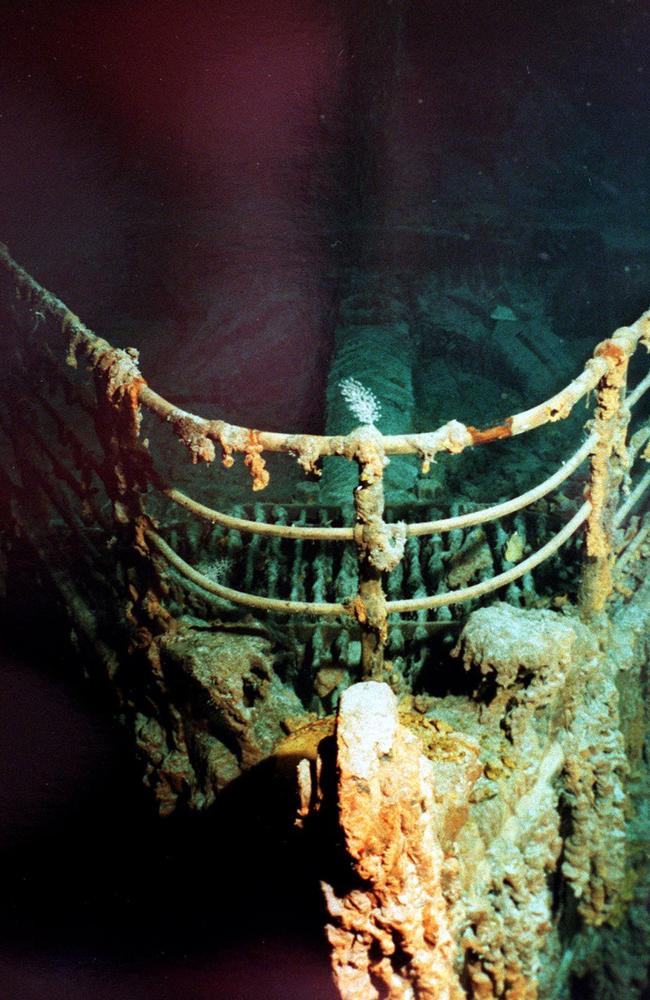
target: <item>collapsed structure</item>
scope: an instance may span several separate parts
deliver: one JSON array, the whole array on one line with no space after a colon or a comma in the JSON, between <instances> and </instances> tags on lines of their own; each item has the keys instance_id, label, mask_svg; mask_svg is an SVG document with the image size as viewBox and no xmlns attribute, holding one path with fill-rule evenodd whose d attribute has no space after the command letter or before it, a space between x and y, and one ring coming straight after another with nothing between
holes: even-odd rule
<instances>
[{"instance_id":1,"label":"collapsed structure","mask_svg":"<svg viewBox=\"0 0 650 1000\"><path fill-rule=\"evenodd\" d=\"M182 411L145 384L135 349L117 349L91 331L1 249L2 314L12 338L11 405L4 414L7 577L20 595L37 564L67 616L78 650L105 676L133 737L162 814L182 805L205 809L221 789L262 760L281 759L295 784L301 835L331 842L332 861L322 868L335 978L345 1000L380 997L568 998L579 981L599 999L640 995L650 943L646 741L650 523L639 511L649 486L650 425L637 418L650 373L627 391L629 359L650 343L650 312L599 344L581 373L552 398L483 430L452 419L433 432L385 436L374 426L372 398L356 399L361 425L347 435L289 435L239 427ZM592 391L596 400L586 436L556 472L518 497L445 515L414 501L393 509L384 498L384 472L392 456L416 456L425 475L438 454L491 445L563 419ZM224 513L171 478L172 453L160 430L173 430L194 466L221 460L228 470L240 454L256 494L269 486L269 456L290 456L315 483L323 460L336 455L357 465L353 524L330 502L258 504Z\"/></svg>"}]
</instances>

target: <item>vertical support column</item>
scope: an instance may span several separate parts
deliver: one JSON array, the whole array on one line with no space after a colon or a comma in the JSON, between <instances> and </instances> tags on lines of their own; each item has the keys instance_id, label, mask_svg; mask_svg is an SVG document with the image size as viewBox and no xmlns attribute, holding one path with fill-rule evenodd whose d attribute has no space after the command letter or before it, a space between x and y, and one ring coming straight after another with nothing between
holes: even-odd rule
<instances>
[{"instance_id":1,"label":"vertical support column","mask_svg":"<svg viewBox=\"0 0 650 1000\"><path fill-rule=\"evenodd\" d=\"M592 507L586 526L585 548L586 554L580 585L579 602L581 615L585 620L602 611L612 592L612 565L615 546L615 530L614 519L620 496L620 491L627 469L626 437L630 414L625 402L629 353L624 330L619 335L600 343L594 356L605 358L608 367L598 386L596 408L591 428L597 432L598 440L591 457L589 481L586 494Z\"/></svg>"},{"instance_id":2,"label":"vertical support column","mask_svg":"<svg viewBox=\"0 0 650 1000\"><path fill-rule=\"evenodd\" d=\"M383 519L384 505L383 472L386 462L381 434L373 427L366 426L356 431L355 456L359 470L359 483L355 491L355 504L356 520L355 539L359 569L359 581L358 594L355 604L355 612L362 629L362 649L361 664L363 679L382 679L384 672L384 649L388 634L386 602L382 584L383 567L378 557L386 527Z\"/></svg>"}]
</instances>

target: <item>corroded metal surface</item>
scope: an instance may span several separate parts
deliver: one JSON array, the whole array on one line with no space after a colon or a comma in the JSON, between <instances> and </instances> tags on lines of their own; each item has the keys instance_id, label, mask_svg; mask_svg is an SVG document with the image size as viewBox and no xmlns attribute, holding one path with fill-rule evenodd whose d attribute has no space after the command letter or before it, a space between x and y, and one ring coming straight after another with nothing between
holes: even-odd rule
<instances>
[{"instance_id":1,"label":"corroded metal surface","mask_svg":"<svg viewBox=\"0 0 650 1000\"><path fill-rule=\"evenodd\" d=\"M349 881L324 877L336 974L343 998L417 996L564 1000L572 973L603 977L604 955L650 943L650 927L638 915L649 890L647 830L637 818L649 779L642 759L648 712L641 699L648 654L648 521L637 511L648 487L646 427L625 442L629 408L650 385L646 377L626 396L624 375L629 357L641 340L648 346L648 314L599 345L584 371L552 399L481 431L452 420L429 434L384 436L368 423L345 436L281 435L205 420L173 406L145 384L134 349L117 349L98 337L0 250L11 351L12 406L2 416L6 513L2 552L7 589L58 601L79 656L103 679L132 737L160 812L207 808L221 789L271 759L291 785L296 770L300 822L306 833L336 813L340 837L326 842L324 860L332 861L332 843L343 843ZM487 508L451 500L448 513L421 503L395 509L385 503L383 474L388 454L417 454L426 469L440 450L453 454L561 419L594 387L598 405L587 439L561 468L533 489ZM167 484L140 422L148 408L177 436L193 464L214 462L219 447L227 469L239 454L256 493L268 485L265 451L294 456L302 472L318 475L323 456L339 455L358 465L354 525L339 510L313 503L247 505L224 515ZM588 564L583 580L583 625L576 612L579 529L585 520ZM339 703L337 774L320 743L330 740ZM638 973L620 973L626 995L637 996ZM586 497L577 472L587 456L592 464ZM504 587L508 604L480 604L497 587ZM465 626L451 659L450 645ZM389 622L395 612L413 617Z\"/></svg>"}]
</instances>

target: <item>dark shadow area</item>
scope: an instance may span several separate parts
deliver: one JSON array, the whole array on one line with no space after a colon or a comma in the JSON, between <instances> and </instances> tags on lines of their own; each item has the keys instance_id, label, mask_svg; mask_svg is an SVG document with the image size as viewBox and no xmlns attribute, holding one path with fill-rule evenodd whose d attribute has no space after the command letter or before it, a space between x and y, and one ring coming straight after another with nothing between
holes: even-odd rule
<instances>
[{"instance_id":1,"label":"dark shadow area","mask_svg":"<svg viewBox=\"0 0 650 1000\"><path fill-rule=\"evenodd\" d=\"M322 928L324 913L309 859L279 825L269 800L262 801L254 776L248 775L246 789L225 794L223 806L201 816L186 815L160 821L137 778L131 748L94 698L52 654L52 645L33 643L28 652L6 649L2 658L2 717L1 860L3 899L0 908L0 992L13 1000L144 1000L149 997L242 1000L257 998L334 998Z\"/></svg>"}]
</instances>

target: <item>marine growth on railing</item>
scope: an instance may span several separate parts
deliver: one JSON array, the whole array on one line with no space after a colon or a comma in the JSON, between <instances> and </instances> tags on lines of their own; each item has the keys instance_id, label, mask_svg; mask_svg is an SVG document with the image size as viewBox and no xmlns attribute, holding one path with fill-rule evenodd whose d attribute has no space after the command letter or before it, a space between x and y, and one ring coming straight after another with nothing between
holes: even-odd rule
<instances>
[{"instance_id":1,"label":"marine growth on railing","mask_svg":"<svg viewBox=\"0 0 650 1000\"><path fill-rule=\"evenodd\" d=\"M150 388L140 370L137 350L116 348L86 327L60 300L40 286L0 244L0 265L33 318L32 339L38 340L40 320L46 316L60 325L62 344L41 343L43 356L58 350L74 369L83 361L93 376L97 398L95 424L103 455L97 457L80 440L76 446L84 477L70 485L90 508L94 500L84 476L99 474L110 499L122 546L131 551L137 567L132 587L140 602L157 603L155 590L141 584L161 557L184 580L217 598L259 611L355 619L362 632L361 674L376 677L383 674L390 615L418 613L474 599L511 584L548 559L584 525L584 562L580 590L581 613L588 618L601 611L613 589L612 571L617 551L629 558L633 532L621 537L624 523L650 487L649 471L631 479L637 460L650 457L650 427L642 427L627 441L630 411L650 386L649 373L627 394L627 372L630 359L641 341L650 350L650 311L597 345L581 373L551 398L484 430L453 420L428 433L383 436L374 426L371 406L359 406L360 425L347 436L328 436L273 433L201 417L178 408ZM520 496L480 510L422 522L386 522L383 471L393 455L417 455L425 474L438 453L458 454L468 448L510 438L567 417L578 402L595 389L595 407L586 438L553 474ZM319 476L323 459L339 455L358 465L358 483L354 493L355 524L346 526L270 523L224 513L193 498L159 476L139 435L143 407L157 417L180 439L193 463L213 463L219 448L223 466L229 468L240 453L257 493L270 482L264 453L282 453L294 457L303 472ZM148 487L197 518L230 531L303 542L353 543L358 570L358 589L339 601L305 600L256 595L229 587L184 559L161 534L144 503ZM484 525L523 510L557 489L588 460L589 469L584 501L570 518L536 550L507 569L471 585L401 599L387 596L386 579L403 560L409 540ZM53 484L41 483L65 521L65 503L54 495ZM27 422L22 447L36 435L36 423ZM348 393L363 396L363 383L354 381ZM96 511L98 524L106 521L103 511ZM157 613L162 621L166 613L161 605Z\"/></svg>"}]
</instances>

